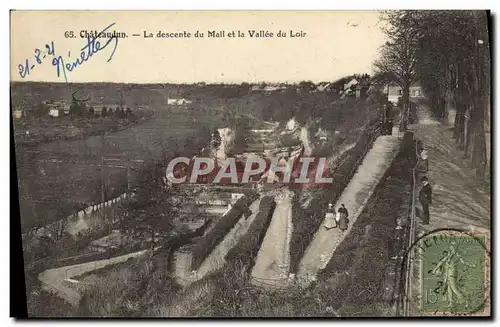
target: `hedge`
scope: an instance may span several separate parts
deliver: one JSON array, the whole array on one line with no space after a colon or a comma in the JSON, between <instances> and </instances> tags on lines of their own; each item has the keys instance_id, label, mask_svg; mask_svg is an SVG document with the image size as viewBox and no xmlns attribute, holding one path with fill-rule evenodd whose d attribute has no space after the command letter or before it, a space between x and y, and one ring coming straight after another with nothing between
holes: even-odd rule
<instances>
[{"instance_id":1,"label":"hedge","mask_svg":"<svg viewBox=\"0 0 500 327\"><path fill-rule=\"evenodd\" d=\"M231 250L226 255L225 260L230 264L238 264L245 266L249 269L253 266L255 258L259 250L264 237L270 224L276 204L272 196L266 196L261 199L258 213L254 219L247 232Z\"/></svg>"},{"instance_id":2,"label":"hedge","mask_svg":"<svg viewBox=\"0 0 500 327\"><path fill-rule=\"evenodd\" d=\"M198 269L201 264L222 240L238 221L242 215L246 212L253 201L258 197L253 192L252 194L246 195L240 198L233 206L228 213L220 218L209 232L194 245L192 256L192 270Z\"/></svg>"},{"instance_id":3,"label":"hedge","mask_svg":"<svg viewBox=\"0 0 500 327\"><path fill-rule=\"evenodd\" d=\"M302 208L299 202L300 197L300 193L296 192L293 201L292 211L293 213L292 220L294 228L290 244L291 273L297 273L298 264L304 253L324 219L325 211L328 203L335 204L338 199L358 168L366 154L379 134L378 121L374 120L359 138L356 144L349 152L349 154L342 164L332 174L333 182L328 188L318 190L319 194L316 194L307 208Z\"/></svg>"}]
</instances>

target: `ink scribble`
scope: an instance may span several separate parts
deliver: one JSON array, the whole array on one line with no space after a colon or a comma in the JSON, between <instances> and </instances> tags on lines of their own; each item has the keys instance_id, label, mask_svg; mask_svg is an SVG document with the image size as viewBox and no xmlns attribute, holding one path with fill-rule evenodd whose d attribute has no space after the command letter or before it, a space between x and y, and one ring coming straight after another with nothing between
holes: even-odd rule
<instances>
[{"instance_id":1,"label":"ink scribble","mask_svg":"<svg viewBox=\"0 0 500 327\"><path fill-rule=\"evenodd\" d=\"M118 42L118 37L113 36L107 39L105 43L103 44L95 37L88 36L86 45L80 49L80 56L73 60L71 57L71 51L68 52L68 58L64 58L60 55L56 57L52 60L52 65L56 67L56 71L57 77L63 76L66 82L68 81L67 74L77 68L82 66L86 62L99 52L106 48L110 44L114 41L114 46L112 51L107 60L107 62L111 61L115 52L117 48ZM116 24L112 23L102 30L101 33L106 32L110 28Z\"/></svg>"}]
</instances>

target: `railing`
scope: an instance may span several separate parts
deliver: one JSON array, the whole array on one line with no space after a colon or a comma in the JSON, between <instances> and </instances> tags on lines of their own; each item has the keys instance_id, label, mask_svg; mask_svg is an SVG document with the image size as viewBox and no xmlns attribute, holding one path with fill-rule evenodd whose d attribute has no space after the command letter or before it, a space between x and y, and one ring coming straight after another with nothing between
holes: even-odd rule
<instances>
[{"instance_id":1,"label":"railing","mask_svg":"<svg viewBox=\"0 0 500 327\"><path fill-rule=\"evenodd\" d=\"M410 313L412 278L412 265L414 254L414 250L410 250L415 240L416 214L416 168L418 164L418 159L417 162L412 169L412 187L411 202L410 225L407 250L409 250L408 255L406 259L405 266L405 280L403 302L403 315L409 317ZM417 160L418 158L417 140L415 140L415 153Z\"/></svg>"}]
</instances>

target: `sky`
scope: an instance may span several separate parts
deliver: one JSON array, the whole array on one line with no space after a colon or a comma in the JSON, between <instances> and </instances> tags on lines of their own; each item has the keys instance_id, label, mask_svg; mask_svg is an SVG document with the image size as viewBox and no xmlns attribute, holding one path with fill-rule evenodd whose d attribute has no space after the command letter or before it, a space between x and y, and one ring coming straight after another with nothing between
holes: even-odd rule
<instances>
[{"instance_id":1,"label":"sky","mask_svg":"<svg viewBox=\"0 0 500 327\"><path fill-rule=\"evenodd\" d=\"M374 11L129 11L14 11L11 15L11 81L157 83L186 83L297 82L308 80L315 82L330 81L356 73L372 73L372 64L386 38L380 28L384 24L379 20L380 14ZM111 41L107 47L93 54L71 71L62 65L74 62L80 56L81 50L89 41L84 37L80 37L81 31L101 30L114 23L110 31L124 32L129 37ZM144 34L155 35L160 32L191 32L191 38L144 38ZM269 38L249 37L249 30L273 32L275 37ZM226 38L208 38L208 31L225 32ZM245 37L228 37L232 31L245 33ZM204 33L204 38L194 38L196 31ZM294 34L302 32L303 37L289 37L292 30ZM284 31L286 38L277 37L278 31ZM42 50L37 58L38 49Z\"/></svg>"}]
</instances>

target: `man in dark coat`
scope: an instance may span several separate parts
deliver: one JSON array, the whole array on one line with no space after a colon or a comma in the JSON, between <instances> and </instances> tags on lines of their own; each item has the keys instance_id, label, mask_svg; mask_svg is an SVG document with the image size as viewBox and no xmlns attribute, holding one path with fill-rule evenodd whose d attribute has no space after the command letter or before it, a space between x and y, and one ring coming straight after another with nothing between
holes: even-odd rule
<instances>
[{"instance_id":1,"label":"man in dark coat","mask_svg":"<svg viewBox=\"0 0 500 327\"><path fill-rule=\"evenodd\" d=\"M422 206L423 212L423 224L428 225L430 219L429 206L432 202L432 190L428 182L428 181L427 177L423 177L421 180L423 184L423 186L420 191L419 194L419 200Z\"/></svg>"}]
</instances>

